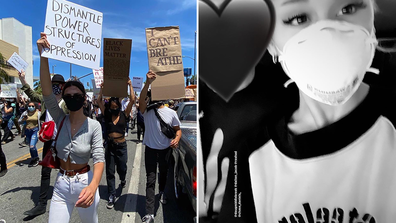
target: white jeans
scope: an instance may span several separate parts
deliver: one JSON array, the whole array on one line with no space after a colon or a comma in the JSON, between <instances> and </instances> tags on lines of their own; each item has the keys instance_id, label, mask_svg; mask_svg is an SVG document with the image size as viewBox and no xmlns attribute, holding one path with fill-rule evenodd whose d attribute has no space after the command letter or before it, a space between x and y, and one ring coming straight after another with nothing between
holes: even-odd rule
<instances>
[{"instance_id":1,"label":"white jeans","mask_svg":"<svg viewBox=\"0 0 396 223\"><path fill-rule=\"evenodd\" d=\"M50 206L49 215L49 223L68 223L72 214L72 213L81 191L88 186L91 181L93 177L92 171L71 177L58 173L54 187L53 193ZM89 208L85 208L77 207L79 214L82 223L98 223L98 217L97 210L100 198L99 193L97 188L93 204Z\"/></svg>"}]
</instances>

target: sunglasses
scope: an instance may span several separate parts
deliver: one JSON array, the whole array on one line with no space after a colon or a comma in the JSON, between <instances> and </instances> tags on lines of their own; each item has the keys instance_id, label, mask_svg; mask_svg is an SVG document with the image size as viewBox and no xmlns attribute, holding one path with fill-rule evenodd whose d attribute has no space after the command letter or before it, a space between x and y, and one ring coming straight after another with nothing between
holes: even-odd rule
<instances>
[{"instance_id":1,"label":"sunglasses","mask_svg":"<svg viewBox=\"0 0 396 223\"><path fill-rule=\"evenodd\" d=\"M28 108L35 108L35 106L28 106Z\"/></svg>"}]
</instances>

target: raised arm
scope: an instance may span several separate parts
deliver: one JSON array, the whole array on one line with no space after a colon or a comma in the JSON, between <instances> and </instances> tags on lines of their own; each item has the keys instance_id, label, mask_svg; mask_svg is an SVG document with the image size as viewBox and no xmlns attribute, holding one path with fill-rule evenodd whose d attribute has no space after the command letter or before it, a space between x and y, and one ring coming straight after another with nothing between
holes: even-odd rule
<instances>
[{"instance_id":1,"label":"raised arm","mask_svg":"<svg viewBox=\"0 0 396 223\"><path fill-rule=\"evenodd\" d=\"M52 92L52 86L50 74L49 69L48 58L42 57L41 55L40 60L40 80L42 89L42 93L46 104L46 107L55 121L57 122L59 120L64 117L65 114L61 108L59 107L58 102L55 96ZM50 46L45 33L41 33L41 37L37 42L37 46L40 53L41 54L44 48L49 48Z\"/></svg>"},{"instance_id":2,"label":"raised arm","mask_svg":"<svg viewBox=\"0 0 396 223\"><path fill-rule=\"evenodd\" d=\"M151 83L156 79L156 74L152 71L150 69L146 75L146 82L140 94L139 103L139 108L142 114L144 113L147 107L147 105L145 101L145 99L147 95L148 89Z\"/></svg>"},{"instance_id":3,"label":"raised arm","mask_svg":"<svg viewBox=\"0 0 396 223\"><path fill-rule=\"evenodd\" d=\"M43 96L47 96L51 95L52 91L52 87L50 73L49 69L48 58L42 57L40 57L40 79L42 90L42 92ZM45 33L41 33L41 37L37 42L38 49L40 54L41 54L44 48L49 48L50 46Z\"/></svg>"},{"instance_id":4,"label":"raised arm","mask_svg":"<svg viewBox=\"0 0 396 223\"><path fill-rule=\"evenodd\" d=\"M102 96L103 92L102 94L104 83L103 81L102 84L100 86L100 91L98 96L97 103L98 106L101 111L102 115L104 115L105 111L105 107L102 100Z\"/></svg>"},{"instance_id":5,"label":"raised arm","mask_svg":"<svg viewBox=\"0 0 396 223\"><path fill-rule=\"evenodd\" d=\"M135 102L135 97L133 88L131 80L129 78L128 82L130 93L130 101L125 110L125 115L126 113L127 117L129 117L132 109L132 107Z\"/></svg>"}]
</instances>

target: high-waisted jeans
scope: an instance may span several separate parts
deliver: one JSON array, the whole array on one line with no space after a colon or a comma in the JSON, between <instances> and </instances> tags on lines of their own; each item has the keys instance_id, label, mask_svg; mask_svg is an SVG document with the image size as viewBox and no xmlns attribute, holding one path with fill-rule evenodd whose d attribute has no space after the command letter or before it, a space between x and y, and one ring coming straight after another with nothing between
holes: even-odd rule
<instances>
[{"instance_id":1,"label":"high-waisted jeans","mask_svg":"<svg viewBox=\"0 0 396 223\"><path fill-rule=\"evenodd\" d=\"M38 141L38 134L39 128L37 127L34 128L25 130L26 140L29 144L31 157L32 159L37 158L38 160L38 153L36 145Z\"/></svg>"},{"instance_id":2,"label":"high-waisted jeans","mask_svg":"<svg viewBox=\"0 0 396 223\"><path fill-rule=\"evenodd\" d=\"M89 170L89 172L71 177L58 173L55 183L49 213L49 223L65 223L69 222L71 216L76 203L81 192L85 187L87 187L92 180L93 176L93 172ZM92 205L88 208L84 208L78 207L77 209L82 223L98 223L98 217L97 210L99 203L100 198L98 188L96 191L94 201Z\"/></svg>"}]
</instances>

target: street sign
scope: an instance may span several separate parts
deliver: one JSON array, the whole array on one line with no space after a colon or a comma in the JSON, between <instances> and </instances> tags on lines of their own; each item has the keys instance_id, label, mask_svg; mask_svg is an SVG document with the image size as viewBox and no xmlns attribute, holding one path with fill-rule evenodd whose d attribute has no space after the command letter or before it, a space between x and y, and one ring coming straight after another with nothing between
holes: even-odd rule
<instances>
[{"instance_id":1,"label":"street sign","mask_svg":"<svg viewBox=\"0 0 396 223\"><path fill-rule=\"evenodd\" d=\"M184 68L184 76L187 77L191 75L192 73L192 68Z\"/></svg>"}]
</instances>

